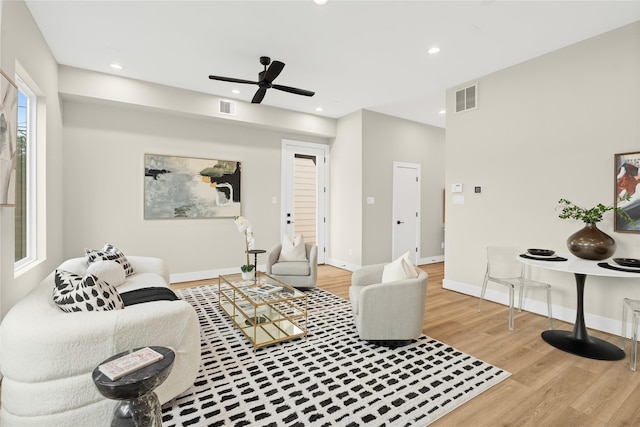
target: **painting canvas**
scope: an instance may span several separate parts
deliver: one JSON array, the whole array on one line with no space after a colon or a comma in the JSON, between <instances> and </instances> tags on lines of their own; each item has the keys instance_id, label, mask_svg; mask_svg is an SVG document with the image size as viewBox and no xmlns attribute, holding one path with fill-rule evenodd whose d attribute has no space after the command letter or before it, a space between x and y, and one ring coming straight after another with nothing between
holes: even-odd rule
<instances>
[{"instance_id":1,"label":"painting canvas","mask_svg":"<svg viewBox=\"0 0 640 427\"><path fill-rule=\"evenodd\" d=\"M241 163L236 161L181 157L150 154L145 154L144 219L198 218L235 217L241 214Z\"/></svg>"},{"instance_id":2,"label":"painting canvas","mask_svg":"<svg viewBox=\"0 0 640 427\"><path fill-rule=\"evenodd\" d=\"M0 205L5 206L15 206L16 172L17 159L18 153L17 149L18 91L17 86L12 82L4 72L0 71Z\"/></svg>"},{"instance_id":3,"label":"painting canvas","mask_svg":"<svg viewBox=\"0 0 640 427\"><path fill-rule=\"evenodd\" d=\"M640 233L640 152L620 153L614 156L615 172L615 206L624 210L636 223L635 225L628 221L616 212L615 219L615 231L624 232L633 232ZM629 200L624 199L628 196Z\"/></svg>"}]
</instances>

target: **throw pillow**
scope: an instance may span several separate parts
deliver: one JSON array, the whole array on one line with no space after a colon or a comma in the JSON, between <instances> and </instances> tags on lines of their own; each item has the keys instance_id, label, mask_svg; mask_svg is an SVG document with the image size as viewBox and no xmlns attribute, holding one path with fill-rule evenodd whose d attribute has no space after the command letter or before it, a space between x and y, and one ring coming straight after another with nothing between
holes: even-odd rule
<instances>
[{"instance_id":1,"label":"throw pillow","mask_svg":"<svg viewBox=\"0 0 640 427\"><path fill-rule=\"evenodd\" d=\"M118 248L111 244L105 243L104 247L100 250L89 249L85 248L85 252L88 264L101 260L104 261L114 261L121 265L125 272L126 276L134 274L134 270L125 256Z\"/></svg>"},{"instance_id":2,"label":"throw pillow","mask_svg":"<svg viewBox=\"0 0 640 427\"><path fill-rule=\"evenodd\" d=\"M87 269L87 273L97 277L102 280L115 287L117 287L124 283L126 277L126 273L120 264L115 261L93 261Z\"/></svg>"},{"instance_id":3,"label":"throw pillow","mask_svg":"<svg viewBox=\"0 0 640 427\"><path fill-rule=\"evenodd\" d=\"M278 262L297 261L307 261L306 249L302 234L298 234L292 241L287 235L283 236L281 252L279 257Z\"/></svg>"},{"instance_id":4,"label":"throw pillow","mask_svg":"<svg viewBox=\"0 0 640 427\"><path fill-rule=\"evenodd\" d=\"M60 309L66 312L91 311L104 311L115 310L124 308L124 303L115 288L104 281L90 274L83 277L67 271L61 270L56 270L54 279L55 283L53 291L53 299Z\"/></svg>"},{"instance_id":5,"label":"throw pillow","mask_svg":"<svg viewBox=\"0 0 640 427\"><path fill-rule=\"evenodd\" d=\"M414 278L418 277L418 273L411 260L409 252L406 253L383 268L382 283Z\"/></svg>"}]
</instances>

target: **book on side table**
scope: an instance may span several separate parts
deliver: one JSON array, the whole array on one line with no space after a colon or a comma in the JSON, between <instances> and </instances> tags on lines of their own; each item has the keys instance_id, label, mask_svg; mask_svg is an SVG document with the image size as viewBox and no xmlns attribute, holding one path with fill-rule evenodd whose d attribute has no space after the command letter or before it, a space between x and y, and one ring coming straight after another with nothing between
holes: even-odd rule
<instances>
[{"instance_id":1,"label":"book on side table","mask_svg":"<svg viewBox=\"0 0 640 427\"><path fill-rule=\"evenodd\" d=\"M148 347L145 347L122 356L116 359L110 361L99 366L99 370L110 379L115 381L129 374L152 364L164 358L164 356L160 353Z\"/></svg>"}]
</instances>

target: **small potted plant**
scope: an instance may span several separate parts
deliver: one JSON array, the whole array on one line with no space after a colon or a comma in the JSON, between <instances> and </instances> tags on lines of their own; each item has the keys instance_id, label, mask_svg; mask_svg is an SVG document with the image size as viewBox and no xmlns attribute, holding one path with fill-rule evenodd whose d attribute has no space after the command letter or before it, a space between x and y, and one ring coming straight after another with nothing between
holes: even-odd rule
<instances>
[{"instance_id":1,"label":"small potted plant","mask_svg":"<svg viewBox=\"0 0 640 427\"><path fill-rule=\"evenodd\" d=\"M235 218L235 223L238 229L238 231L244 234L245 245L246 263L240 267L242 274L243 279L247 280L252 279L255 277L254 265L250 264L249 249L253 244L253 234L251 228L251 224L244 216L239 216Z\"/></svg>"},{"instance_id":2,"label":"small potted plant","mask_svg":"<svg viewBox=\"0 0 640 427\"><path fill-rule=\"evenodd\" d=\"M623 210L612 205L606 206L600 203L591 208L584 208L576 205L570 201L563 198L558 201L561 212L558 216L563 219L582 220L585 224L584 228L573 234L567 240L567 245L570 252L577 257L592 260L602 260L611 257L615 252L616 244L613 238L597 228L596 224L603 220L603 214L612 210L616 212L629 222L635 224L632 218Z\"/></svg>"}]
</instances>

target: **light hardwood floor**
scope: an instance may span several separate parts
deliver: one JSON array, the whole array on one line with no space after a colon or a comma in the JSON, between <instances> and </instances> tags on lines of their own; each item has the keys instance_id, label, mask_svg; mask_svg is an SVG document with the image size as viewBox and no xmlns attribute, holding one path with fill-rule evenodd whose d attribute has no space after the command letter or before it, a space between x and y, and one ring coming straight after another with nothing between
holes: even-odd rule
<instances>
[{"instance_id":1,"label":"light hardwood floor","mask_svg":"<svg viewBox=\"0 0 640 427\"><path fill-rule=\"evenodd\" d=\"M511 377L468 402L432 425L436 427L453 426L640 426L640 372L631 372L628 368L628 359L614 362L598 361L574 356L551 347L539 337L547 325L546 317L526 312L516 313L514 332L507 329L507 310L505 306L490 302L483 303L483 312L477 313L478 298L443 289L444 263L421 266L429 275L426 311L423 333L512 373ZM351 272L330 266L319 266L318 287L347 299ZM592 335L618 344L618 337L591 330ZM573 325L555 320L554 329L571 330ZM193 282L171 286L175 288L193 286L198 283Z\"/></svg>"}]
</instances>

